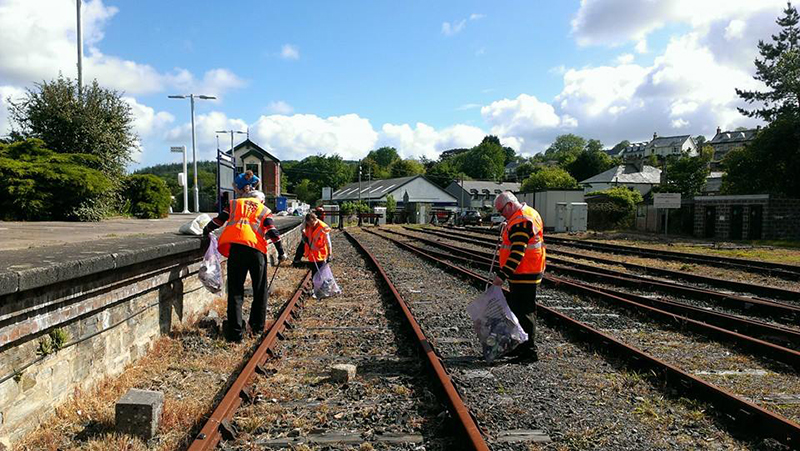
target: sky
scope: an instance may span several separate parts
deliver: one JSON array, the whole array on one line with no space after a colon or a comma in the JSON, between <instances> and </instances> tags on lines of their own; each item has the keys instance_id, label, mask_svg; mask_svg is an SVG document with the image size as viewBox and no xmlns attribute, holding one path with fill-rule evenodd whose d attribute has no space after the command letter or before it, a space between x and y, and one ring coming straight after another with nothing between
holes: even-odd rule
<instances>
[{"instance_id":1,"label":"sky","mask_svg":"<svg viewBox=\"0 0 800 451\"><path fill-rule=\"evenodd\" d=\"M736 112L741 103L733 88L759 89L764 87L752 78L758 39L770 39L785 0L497 0L386 1L382 0L308 1L115 0L83 0L84 81L96 79L101 85L120 91L130 105L139 142L131 169L180 159L168 147L191 144L189 100L168 99L166 95L191 93L217 96L217 101L196 101L198 159L212 159L215 155L217 130L249 130L251 139L284 161L325 153L356 160L378 146L395 146L404 158L435 158L445 149L476 146L485 134L493 134L525 156L544 151L558 134L571 133L600 140L609 147L622 140L645 141L654 135L714 135L716 128L752 127L760 123ZM76 33L75 0L0 0L0 135L9 133L8 99L18 99L36 83L63 75L76 78ZM221 135L220 148L230 148L230 135Z\"/></svg>"}]
</instances>

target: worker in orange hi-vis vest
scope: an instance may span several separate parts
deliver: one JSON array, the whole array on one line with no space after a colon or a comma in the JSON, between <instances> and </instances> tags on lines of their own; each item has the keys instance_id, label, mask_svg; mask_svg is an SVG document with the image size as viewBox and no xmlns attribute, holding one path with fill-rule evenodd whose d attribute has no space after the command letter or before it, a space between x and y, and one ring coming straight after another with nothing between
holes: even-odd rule
<instances>
[{"instance_id":1,"label":"worker in orange hi-vis vest","mask_svg":"<svg viewBox=\"0 0 800 451\"><path fill-rule=\"evenodd\" d=\"M242 307L244 299L244 283L249 272L252 281L253 299L248 323L253 334L259 335L264 332L268 297L266 268L267 269L268 238L276 248L280 262L286 259L280 235L274 224L270 209L264 205L265 197L261 191L247 191L242 197L232 200L227 208L204 228L204 236L224 225L218 241L218 251L227 258L227 320L223 323L224 334L229 341L242 341L246 327L242 316Z\"/></svg>"},{"instance_id":2,"label":"worker in orange hi-vis vest","mask_svg":"<svg viewBox=\"0 0 800 451\"><path fill-rule=\"evenodd\" d=\"M332 249L330 237L331 228L325 223L317 218L316 213L308 213L305 218L301 241L299 244L294 257L294 262L299 264L300 258L304 256L313 264L311 270L315 273L324 263L329 262L332 256Z\"/></svg>"},{"instance_id":3,"label":"worker in orange hi-vis vest","mask_svg":"<svg viewBox=\"0 0 800 451\"><path fill-rule=\"evenodd\" d=\"M506 191L497 196L494 207L506 218L506 224L502 232L502 244L499 250L499 265L493 284L501 287L506 279L509 283L510 293L507 299L509 307L518 319L524 331L529 335L529 339L515 349L512 353L520 361L538 361L538 353L535 343L537 287L544 275L546 254L543 239L543 223L540 215L535 209L520 203L513 193Z\"/></svg>"}]
</instances>

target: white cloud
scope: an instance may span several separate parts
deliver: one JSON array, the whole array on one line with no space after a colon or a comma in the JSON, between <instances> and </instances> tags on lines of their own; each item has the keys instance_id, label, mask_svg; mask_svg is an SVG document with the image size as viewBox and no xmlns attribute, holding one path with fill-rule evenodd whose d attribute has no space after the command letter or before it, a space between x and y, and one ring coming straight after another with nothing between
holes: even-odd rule
<instances>
[{"instance_id":1,"label":"white cloud","mask_svg":"<svg viewBox=\"0 0 800 451\"><path fill-rule=\"evenodd\" d=\"M283 44L281 51L281 57L285 59L292 60L299 60L300 56L299 50L297 46L290 44Z\"/></svg>"},{"instance_id":2,"label":"white cloud","mask_svg":"<svg viewBox=\"0 0 800 451\"><path fill-rule=\"evenodd\" d=\"M540 101L535 97L527 94L521 94L515 99L501 99L481 108L481 113L485 121L491 125L491 133L512 142L524 152L534 152L540 150L536 147L543 145L546 140L560 132L577 127L578 123L576 119L568 115L559 115L553 105Z\"/></svg>"},{"instance_id":3,"label":"white cloud","mask_svg":"<svg viewBox=\"0 0 800 451\"><path fill-rule=\"evenodd\" d=\"M215 158L216 142L216 131L227 130L247 131L247 124L243 119L229 118L224 112L213 111L209 113L196 115L195 120L198 159L211 159ZM191 123L187 122L171 129L164 133L164 138L170 145L185 145L190 149L192 140L191 133ZM220 147L224 149L229 148L229 140L224 139L227 135L224 136L220 135Z\"/></svg>"},{"instance_id":4,"label":"white cloud","mask_svg":"<svg viewBox=\"0 0 800 451\"><path fill-rule=\"evenodd\" d=\"M9 99L13 101L17 101L25 95L25 90L12 86L0 86L0 136L10 133L11 129L9 121L8 111L9 103L8 104Z\"/></svg>"},{"instance_id":5,"label":"white cloud","mask_svg":"<svg viewBox=\"0 0 800 451\"><path fill-rule=\"evenodd\" d=\"M60 72L69 77L76 78L76 30L74 1L54 0L0 0L0 80L9 85L28 86L33 82L55 78ZM99 47L104 35L104 29L118 12L117 8L105 5L102 0L83 1L82 14L84 37L84 83L96 79L104 86L135 95L160 92L168 88L180 88L188 80L196 86L217 90L218 95L227 89L241 86L241 81L231 72L225 69L215 69L207 72L202 82L195 82L188 71L178 69L169 73L162 73L150 65L103 53Z\"/></svg>"},{"instance_id":6,"label":"white cloud","mask_svg":"<svg viewBox=\"0 0 800 451\"><path fill-rule=\"evenodd\" d=\"M744 18L763 11L769 11L774 19L786 4L784 0L647 0L581 0L581 6L572 21L572 32L580 45L615 45L643 40L648 34L671 23L687 24L694 29L703 29L713 22L723 20L727 21Z\"/></svg>"},{"instance_id":7,"label":"white cloud","mask_svg":"<svg viewBox=\"0 0 800 451\"><path fill-rule=\"evenodd\" d=\"M679 129L687 127L689 124L689 122L683 119L676 119L671 121L671 127L674 129Z\"/></svg>"},{"instance_id":8,"label":"white cloud","mask_svg":"<svg viewBox=\"0 0 800 451\"><path fill-rule=\"evenodd\" d=\"M128 103L131 108L131 112L133 116L133 126L136 133L142 138L153 136L157 134L163 133L164 129L175 121L175 117L170 113L162 111L156 112L153 108L140 103L135 99L131 97L123 97L123 100Z\"/></svg>"},{"instance_id":9,"label":"white cloud","mask_svg":"<svg viewBox=\"0 0 800 451\"><path fill-rule=\"evenodd\" d=\"M729 41L743 38L747 23L745 21L737 19L731 20L725 29L725 33L724 35L725 39Z\"/></svg>"},{"instance_id":10,"label":"white cloud","mask_svg":"<svg viewBox=\"0 0 800 451\"><path fill-rule=\"evenodd\" d=\"M472 147L480 143L485 134L480 128L461 124L448 127L438 131L425 123L417 123L414 128L408 124L384 124L381 130L379 145L396 147L404 158L415 158L421 156L436 159L441 151L454 148L467 148Z\"/></svg>"},{"instance_id":11,"label":"white cloud","mask_svg":"<svg viewBox=\"0 0 800 451\"><path fill-rule=\"evenodd\" d=\"M473 21L482 19L486 17L484 14L483 14L474 13L470 15L469 19Z\"/></svg>"},{"instance_id":12,"label":"white cloud","mask_svg":"<svg viewBox=\"0 0 800 451\"><path fill-rule=\"evenodd\" d=\"M480 104L472 103L468 103L460 106L455 109L458 111L462 111L479 108L482 106Z\"/></svg>"},{"instance_id":13,"label":"white cloud","mask_svg":"<svg viewBox=\"0 0 800 451\"><path fill-rule=\"evenodd\" d=\"M642 39L637 42L637 43L634 48L636 52L640 54L644 54L648 52L648 48L647 41L646 39Z\"/></svg>"},{"instance_id":14,"label":"white cloud","mask_svg":"<svg viewBox=\"0 0 800 451\"><path fill-rule=\"evenodd\" d=\"M626 54L619 55L616 59L616 63L620 65L622 65L631 64L634 60L634 55L633 55L629 53L624 53Z\"/></svg>"},{"instance_id":15,"label":"white cloud","mask_svg":"<svg viewBox=\"0 0 800 451\"><path fill-rule=\"evenodd\" d=\"M465 28L467 20L465 19L452 23L448 22L443 22L441 28L441 33L447 36L451 36L456 34L460 32Z\"/></svg>"},{"instance_id":16,"label":"white cloud","mask_svg":"<svg viewBox=\"0 0 800 451\"><path fill-rule=\"evenodd\" d=\"M357 158L373 148L378 136L368 120L355 114L349 114L324 118L309 114L296 114L291 116L283 115L261 116L251 127L251 138L267 149L272 150L280 159L299 159L319 153L336 153L346 159Z\"/></svg>"},{"instance_id":17,"label":"white cloud","mask_svg":"<svg viewBox=\"0 0 800 451\"><path fill-rule=\"evenodd\" d=\"M268 104L266 108L270 113L277 114L286 115L290 114L294 112L294 108L286 102L280 100L278 101L273 101Z\"/></svg>"}]
</instances>

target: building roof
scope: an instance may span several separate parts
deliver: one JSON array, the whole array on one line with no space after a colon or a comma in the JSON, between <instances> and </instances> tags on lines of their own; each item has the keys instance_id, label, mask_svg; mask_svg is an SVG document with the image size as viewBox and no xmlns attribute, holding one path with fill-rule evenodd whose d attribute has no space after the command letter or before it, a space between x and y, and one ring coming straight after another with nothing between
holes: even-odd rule
<instances>
[{"instance_id":1,"label":"building roof","mask_svg":"<svg viewBox=\"0 0 800 451\"><path fill-rule=\"evenodd\" d=\"M494 194L506 191L518 192L521 188L521 183L515 182L503 182L499 183L494 181L487 181L465 180L463 183L463 189L468 192L472 192L474 191L479 194L487 192L490 194ZM456 182L452 182L460 187L462 183Z\"/></svg>"},{"instance_id":2,"label":"building roof","mask_svg":"<svg viewBox=\"0 0 800 451\"><path fill-rule=\"evenodd\" d=\"M264 157L272 160L280 164L280 160L258 145L252 141L248 138L234 147L234 153L242 148L246 146L254 149L247 153L249 154L255 151L260 154Z\"/></svg>"},{"instance_id":3,"label":"building roof","mask_svg":"<svg viewBox=\"0 0 800 451\"><path fill-rule=\"evenodd\" d=\"M749 130L733 131L718 131L709 143L711 144L741 143L750 141L754 139L759 129L747 129Z\"/></svg>"},{"instance_id":4,"label":"building roof","mask_svg":"<svg viewBox=\"0 0 800 451\"><path fill-rule=\"evenodd\" d=\"M648 145L655 148L668 147L682 146L685 141L692 139L691 135L678 135L680 136L657 137L650 141Z\"/></svg>"},{"instance_id":5,"label":"building roof","mask_svg":"<svg viewBox=\"0 0 800 451\"><path fill-rule=\"evenodd\" d=\"M388 179L373 180L372 182L361 181L361 193L359 197L359 182L351 183L334 192L332 196L332 201L358 200L359 198L363 200L377 200L396 190L418 178L422 178L436 189L455 200L454 196L433 183L428 179L421 175ZM403 199L395 199L399 202Z\"/></svg>"},{"instance_id":6,"label":"building roof","mask_svg":"<svg viewBox=\"0 0 800 451\"><path fill-rule=\"evenodd\" d=\"M652 166L644 165L640 172L635 165L629 164L625 164L610 169L578 183L582 184L603 183L634 184L660 184L661 170Z\"/></svg>"},{"instance_id":7,"label":"building roof","mask_svg":"<svg viewBox=\"0 0 800 451\"><path fill-rule=\"evenodd\" d=\"M625 147L621 153L616 155L612 153L608 155L615 156L627 154L638 152L643 152L646 147L650 142L641 142L631 143L626 147Z\"/></svg>"}]
</instances>

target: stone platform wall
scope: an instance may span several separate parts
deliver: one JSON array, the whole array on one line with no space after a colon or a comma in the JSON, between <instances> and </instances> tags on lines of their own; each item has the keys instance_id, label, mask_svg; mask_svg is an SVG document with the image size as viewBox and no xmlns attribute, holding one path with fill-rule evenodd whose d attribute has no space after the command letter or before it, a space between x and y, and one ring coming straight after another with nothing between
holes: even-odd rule
<instances>
[{"instance_id":1,"label":"stone platform wall","mask_svg":"<svg viewBox=\"0 0 800 451\"><path fill-rule=\"evenodd\" d=\"M84 244L81 253L69 247L55 251L76 253L76 258L64 260L64 265L43 263L0 274L5 283L0 289L0 445L13 443L44 420L77 389L87 389L105 376L120 374L126 365L145 355L156 338L169 332L175 324L191 322L217 297L204 288L197 277L201 257L198 238L170 236L166 238L145 237L125 242L125 250L110 253L91 244ZM281 225L286 253L291 257L299 240L299 227L291 223ZM46 354L46 343L54 331L66 332L66 344L60 350Z\"/></svg>"}]
</instances>

